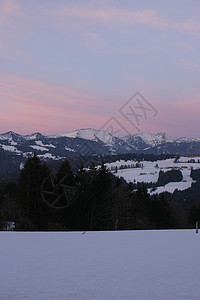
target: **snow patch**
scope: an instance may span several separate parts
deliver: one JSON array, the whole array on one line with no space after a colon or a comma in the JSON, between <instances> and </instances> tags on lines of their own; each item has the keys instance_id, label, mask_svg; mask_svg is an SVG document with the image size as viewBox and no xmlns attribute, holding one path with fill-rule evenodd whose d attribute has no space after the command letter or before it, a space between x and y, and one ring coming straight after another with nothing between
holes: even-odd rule
<instances>
[{"instance_id":1,"label":"snow patch","mask_svg":"<svg viewBox=\"0 0 200 300\"><path fill-rule=\"evenodd\" d=\"M0 145L0 146L3 150L12 152L20 154L21 153L16 147L9 145Z\"/></svg>"},{"instance_id":2,"label":"snow patch","mask_svg":"<svg viewBox=\"0 0 200 300\"><path fill-rule=\"evenodd\" d=\"M75 150L66 146L65 145L65 150L72 152L75 152Z\"/></svg>"},{"instance_id":3,"label":"snow patch","mask_svg":"<svg viewBox=\"0 0 200 300\"><path fill-rule=\"evenodd\" d=\"M53 144L43 144L43 142L39 140L40 141L35 141L35 143L39 146L43 147L56 148Z\"/></svg>"},{"instance_id":4,"label":"snow patch","mask_svg":"<svg viewBox=\"0 0 200 300\"><path fill-rule=\"evenodd\" d=\"M19 167L21 171L24 167L24 162L21 162Z\"/></svg>"},{"instance_id":5,"label":"snow patch","mask_svg":"<svg viewBox=\"0 0 200 300\"><path fill-rule=\"evenodd\" d=\"M63 158L64 157L57 157L55 156L50 153L47 153L43 154L37 156L40 158L48 159L59 160Z\"/></svg>"},{"instance_id":6,"label":"snow patch","mask_svg":"<svg viewBox=\"0 0 200 300\"><path fill-rule=\"evenodd\" d=\"M36 150L43 151L49 151L49 149L47 149L47 148L36 145L30 145L30 147Z\"/></svg>"}]
</instances>

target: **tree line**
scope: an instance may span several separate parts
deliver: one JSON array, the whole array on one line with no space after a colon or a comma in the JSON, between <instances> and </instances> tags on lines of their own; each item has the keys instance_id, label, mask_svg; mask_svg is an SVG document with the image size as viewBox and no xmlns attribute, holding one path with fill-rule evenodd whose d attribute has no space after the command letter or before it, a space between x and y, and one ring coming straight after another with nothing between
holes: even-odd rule
<instances>
[{"instance_id":1,"label":"tree line","mask_svg":"<svg viewBox=\"0 0 200 300\"><path fill-rule=\"evenodd\" d=\"M108 170L102 161L100 168L96 168L93 162L87 170L81 165L78 171L74 172L68 160L62 162L55 173L51 174L50 170L46 163L41 161L35 153L34 156L27 159L23 169L21 171L19 179L8 183L0 199L0 227L2 231L7 228L9 224L14 224L15 230L33 231L68 230L118 230L141 229L154 229L175 228L177 223L173 201L168 201L164 195L156 195L152 197L148 194L146 186L142 183L138 186L135 192L132 183L128 183L122 178L115 177L110 170ZM76 191L70 204L68 200L63 190L68 187L72 188ZM43 193L44 181L45 185L47 201L44 201ZM56 198L59 199L60 207L55 207Z\"/></svg>"}]
</instances>

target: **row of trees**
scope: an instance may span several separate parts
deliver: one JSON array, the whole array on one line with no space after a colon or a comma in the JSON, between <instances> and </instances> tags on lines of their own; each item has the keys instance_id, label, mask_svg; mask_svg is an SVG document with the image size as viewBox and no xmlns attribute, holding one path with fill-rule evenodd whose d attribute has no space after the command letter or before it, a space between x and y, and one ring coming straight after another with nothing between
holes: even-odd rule
<instances>
[{"instance_id":1,"label":"row of trees","mask_svg":"<svg viewBox=\"0 0 200 300\"><path fill-rule=\"evenodd\" d=\"M82 167L75 173L72 172L69 162L65 161L61 164L56 173L50 177L50 171L46 163L42 163L35 154L34 157L28 159L22 170L18 181L9 183L6 188L0 202L0 217L1 229L5 229L8 223L15 222L15 230L103 230L126 229L170 228L174 226L170 206L164 197L159 198L156 196L152 199L147 192L145 185L139 185L137 192L133 192L132 185L126 183L122 178L117 178L102 164L100 168L96 169L95 165L91 164L90 168L86 170ZM61 189L67 187L72 187L76 190L76 194L71 204L68 207L64 193L60 198L62 209L56 208L53 204L55 197L62 193ZM53 205L47 205L42 196L42 185L46 181L50 192L52 188L51 182L47 182L49 177L54 183L53 193L49 193L49 203ZM63 184L59 185L60 181Z\"/></svg>"}]
</instances>

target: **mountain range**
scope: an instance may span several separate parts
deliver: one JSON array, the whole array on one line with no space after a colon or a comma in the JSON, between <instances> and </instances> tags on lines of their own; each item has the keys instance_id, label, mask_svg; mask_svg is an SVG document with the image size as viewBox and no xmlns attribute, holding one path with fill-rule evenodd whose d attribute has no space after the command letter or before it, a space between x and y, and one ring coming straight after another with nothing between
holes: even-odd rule
<instances>
[{"instance_id":1,"label":"mountain range","mask_svg":"<svg viewBox=\"0 0 200 300\"><path fill-rule=\"evenodd\" d=\"M87 155L87 147L88 149L88 154L110 155L114 154L131 152L132 153L139 152L157 154L178 154L182 155L195 154L200 154L200 138L183 138L173 139L163 132L154 134L147 132L141 132L123 137L116 137L107 132L94 129L88 128L86 129L81 129L66 133L67 134L47 135L43 135L40 133L35 133L28 135L21 135L11 131L0 135L0 152L8 152L25 157L29 157L35 152L42 158L60 159L61 158L79 154L83 155Z\"/></svg>"},{"instance_id":2,"label":"mountain range","mask_svg":"<svg viewBox=\"0 0 200 300\"><path fill-rule=\"evenodd\" d=\"M35 133L28 135L21 135L12 131L0 134L0 157L1 169L3 165L6 168L6 162L12 160L14 164L18 165L20 161L24 161L35 153L42 159L47 160L58 160L74 156L109 155L113 155L127 153L166 154L192 155L196 154L200 154L200 138L183 138L173 139L163 132L154 134L147 132L141 132L123 137L116 137L107 132L94 129L88 128L86 129L81 129L66 133L67 134L48 135L44 135L40 133Z\"/></svg>"}]
</instances>

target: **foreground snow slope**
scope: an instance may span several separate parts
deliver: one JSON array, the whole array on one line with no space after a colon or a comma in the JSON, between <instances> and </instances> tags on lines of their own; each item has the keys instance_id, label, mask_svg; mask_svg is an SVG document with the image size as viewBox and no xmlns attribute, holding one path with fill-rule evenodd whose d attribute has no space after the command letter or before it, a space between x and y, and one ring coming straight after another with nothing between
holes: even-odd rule
<instances>
[{"instance_id":1,"label":"foreground snow slope","mask_svg":"<svg viewBox=\"0 0 200 300\"><path fill-rule=\"evenodd\" d=\"M199 256L200 242L200 235L195 234L195 230L178 230L174 231L138 231L104 232L87 232L83 234L79 232L71 233L48 232L46 233L0 232L1 247L0 264L0 300L7 300L42 299L77 300L127 299L134 300L167 300L172 299L177 300L192 299L199 300L200 294L200 260Z\"/></svg>"}]
</instances>

